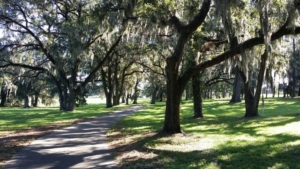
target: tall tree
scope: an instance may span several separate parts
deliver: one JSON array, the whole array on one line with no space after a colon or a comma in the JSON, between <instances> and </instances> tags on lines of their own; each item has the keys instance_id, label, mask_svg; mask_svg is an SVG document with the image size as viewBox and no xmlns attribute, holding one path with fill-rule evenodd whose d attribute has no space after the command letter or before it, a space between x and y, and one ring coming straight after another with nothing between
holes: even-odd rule
<instances>
[{"instance_id":1,"label":"tall tree","mask_svg":"<svg viewBox=\"0 0 300 169\"><path fill-rule=\"evenodd\" d=\"M211 60L204 61L195 66L189 68L183 72L179 73L181 63L183 62L184 48L191 36L202 24L207 16L211 6L211 0L204 0L201 7L199 11L192 20L185 24L175 15L170 16L170 21L177 30L177 38L176 43L174 46L172 54L166 59L167 89L167 99L165 117L164 125L162 131L162 132L167 133L176 133L181 132L179 110L180 112L180 99L186 85L190 79L201 71L206 69L208 67L218 64L226 59L234 57L235 55L243 53L244 50L250 49L257 45L264 44L264 37L256 37L247 39L237 45L229 50L222 53L210 59ZM291 21L288 17L285 21L278 29L278 30L271 34L270 39L272 41L282 37L284 35L289 34L298 33L299 28L291 29L287 26Z\"/></svg>"},{"instance_id":2,"label":"tall tree","mask_svg":"<svg viewBox=\"0 0 300 169\"><path fill-rule=\"evenodd\" d=\"M132 8L134 8L134 1L125 2L119 1L115 3L106 2L104 3L96 3L93 1L49 1L45 2L37 1L13 1L3 0L1 6L0 21L8 35L15 37L12 38L7 37L5 47L22 49L24 53L29 50L37 50L42 52L43 56L39 62L39 64L31 65L31 69L42 69L52 76L57 85L60 98L61 109L69 111L74 110L76 96L90 81L94 79L96 74L113 52L118 45L122 38L123 33L126 27L128 20L132 18ZM78 77L84 74L86 78L78 83Z\"/></svg>"}]
</instances>

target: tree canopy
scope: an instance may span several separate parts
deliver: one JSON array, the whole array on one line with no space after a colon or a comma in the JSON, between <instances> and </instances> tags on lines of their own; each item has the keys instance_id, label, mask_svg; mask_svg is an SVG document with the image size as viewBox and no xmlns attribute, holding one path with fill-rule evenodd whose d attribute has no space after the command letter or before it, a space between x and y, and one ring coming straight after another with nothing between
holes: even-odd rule
<instances>
[{"instance_id":1,"label":"tree canopy","mask_svg":"<svg viewBox=\"0 0 300 169\"><path fill-rule=\"evenodd\" d=\"M180 99L187 85L191 79L199 86L202 78L198 77L200 73L219 66L229 73L234 66L241 73L246 91L246 116L256 116L262 81L266 75L271 75L266 70L272 71L269 62L276 63L275 54L271 49L276 49L275 41L285 36L294 36L300 32L298 12L300 4L297 0L276 0L272 1L264 0L164 0L160 1L138 0L109 0L105 1L85 0L55 0L47 1L27 0L23 1L7 0L1 0L0 9L0 27L4 35L2 38L0 52L1 68L16 67L41 73L50 78L55 87L60 101L60 109L70 111L74 110L76 97L84 92L86 86L96 80L101 82L107 99L107 108L120 103L120 98L131 95L137 98L138 92L138 83L143 79L147 79L153 89L152 97L154 98L159 89L166 87L166 104L165 121L162 132L169 133L181 132L180 121ZM249 83L252 71L259 69L256 94L254 94ZM226 64L218 65L226 60ZM200 92L196 87L195 91Z\"/></svg>"}]
</instances>

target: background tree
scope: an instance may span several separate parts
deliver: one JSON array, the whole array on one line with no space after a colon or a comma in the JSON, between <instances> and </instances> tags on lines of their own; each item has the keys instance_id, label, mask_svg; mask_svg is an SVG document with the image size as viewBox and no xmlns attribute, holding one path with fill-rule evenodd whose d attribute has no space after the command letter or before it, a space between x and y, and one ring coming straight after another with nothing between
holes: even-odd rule
<instances>
[{"instance_id":1,"label":"background tree","mask_svg":"<svg viewBox=\"0 0 300 169\"><path fill-rule=\"evenodd\" d=\"M128 2L118 2L114 4L109 2L96 4L92 1L47 1L47 3L36 1L7 1L3 0L1 8L0 21L8 36L5 47L18 48L18 50L37 50L42 52L43 56L39 62L38 67L43 67L49 73L51 73L57 85L61 102L61 109L71 111L74 109L76 96L95 76L104 63L112 54L114 50L118 45L127 22L132 16L132 12L130 9L134 7L134 3L130 1ZM84 73L86 77L83 82L77 83L77 78ZM50 69L44 67L45 63L49 65ZM36 15L41 12L44 15ZM37 66L35 64L32 68Z\"/></svg>"}]
</instances>

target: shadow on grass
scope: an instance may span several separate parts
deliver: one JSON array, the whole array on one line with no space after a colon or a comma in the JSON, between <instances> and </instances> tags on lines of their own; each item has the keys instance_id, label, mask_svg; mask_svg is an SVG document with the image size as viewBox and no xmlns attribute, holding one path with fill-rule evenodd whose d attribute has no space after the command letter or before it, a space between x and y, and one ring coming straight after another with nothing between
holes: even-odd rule
<instances>
[{"instance_id":1,"label":"shadow on grass","mask_svg":"<svg viewBox=\"0 0 300 169\"><path fill-rule=\"evenodd\" d=\"M243 168L248 169L271 168L273 169L278 168L291 168L295 169L300 168L300 146L293 146L292 142L299 140L300 136L284 135L279 135L269 138L262 142L258 142L254 144L237 145L233 142L228 142L213 149L189 151L190 152L181 151L161 150L158 148L150 148L145 144L151 142L159 143L158 139L161 138L161 135L155 135L153 136L145 137L129 145L118 147L115 149L120 153L131 151L137 151L142 154L147 153L155 154L152 158L145 158L142 156L137 159L136 157L127 157L122 163L124 168L135 168L139 169L146 168L158 168L167 169L171 168L173 169L192 168L196 169L201 168L217 168L228 169L237 168L241 169ZM280 145L285 144L285 147ZM288 145L287 143L292 143Z\"/></svg>"},{"instance_id":2,"label":"shadow on grass","mask_svg":"<svg viewBox=\"0 0 300 169\"><path fill-rule=\"evenodd\" d=\"M182 141L173 141L172 136L162 139L160 135L154 135L147 136L146 132L158 131L163 125L164 111L164 104L152 106L130 117L123 120L120 124L124 126L125 138L140 135L134 142L123 146L116 147L116 151L124 157L122 163L124 168L149 168L167 168L179 169L184 168L205 168L219 169L246 168L250 169L265 168L271 169L300 168L300 148L299 143L300 135L290 132L288 127L292 126L294 130L298 128L294 125L299 123L300 119L299 113L300 105L300 100L295 99L287 101L283 99L267 100L268 103L260 117L254 118L243 118L244 110L244 103L240 103L232 105L223 100L216 103L212 101L205 102L204 107L204 119L191 119L192 113L192 105L188 101L182 105L181 116L181 125L184 131L191 134L194 140L189 143L188 139L183 138ZM198 148L192 145L197 142L200 144L205 142L206 136L210 137L216 142L215 146ZM129 154L140 154L135 156ZM285 129L282 131L275 131L278 130ZM224 140L217 140L224 138Z\"/></svg>"}]
</instances>

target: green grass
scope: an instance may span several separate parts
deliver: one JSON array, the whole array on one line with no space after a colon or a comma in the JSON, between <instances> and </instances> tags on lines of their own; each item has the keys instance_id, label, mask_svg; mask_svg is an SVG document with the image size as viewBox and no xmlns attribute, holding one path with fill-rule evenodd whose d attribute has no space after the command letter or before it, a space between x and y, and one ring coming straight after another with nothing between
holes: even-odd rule
<instances>
[{"instance_id":1,"label":"green grass","mask_svg":"<svg viewBox=\"0 0 300 169\"><path fill-rule=\"evenodd\" d=\"M105 104L90 104L83 107L76 108L76 110L72 112L68 112L60 111L58 107L44 108L31 108L27 109L21 108L0 108L0 136L11 133L21 130L28 129L35 127L45 126L50 124L73 121L74 120L87 118L91 118L106 114L112 111L124 108L127 106L123 104L112 108L105 108Z\"/></svg>"},{"instance_id":2,"label":"green grass","mask_svg":"<svg viewBox=\"0 0 300 169\"><path fill-rule=\"evenodd\" d=\"M120 138L116 141L111 142L117 149L120 156L118 158L125 168L139 168L196 169L200 168L207 169L211 168L216 169L220 168L225 169L241 168L250 169L296 169L300 167L300 99L266 99L264 111L260 106L259 111L260 117L247 119L243 118L244 112L244 103L229 104L227 100L204 100L203 107L205 119L195 119L191 118L193 114L191 102L184 102L181 106L181 125L183 130L188 135L162 136L155 134L163 125L165 107L164 103L159 103L151 106L119 122L114 129L110 131L109 136ZM119 126L122 126L121 131Z\"/></svg>"}]
</instances>

